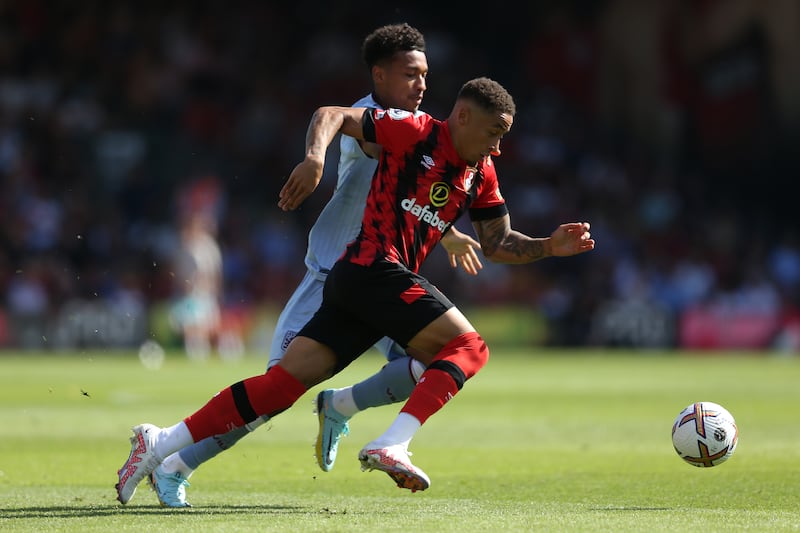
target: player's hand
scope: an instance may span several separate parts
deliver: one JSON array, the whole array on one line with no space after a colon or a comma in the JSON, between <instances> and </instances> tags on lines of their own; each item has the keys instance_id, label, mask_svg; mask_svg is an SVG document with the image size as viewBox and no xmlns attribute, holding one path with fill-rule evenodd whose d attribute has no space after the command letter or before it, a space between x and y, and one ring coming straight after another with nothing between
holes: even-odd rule
<instances>
[{"instance_id":1,"label":"player's hand","mask_svg":"<svg viewBox=\"0 0 800 533\"><path fill-rule=\"evenodd\" d=\"M440 242L447 252L449 257L450 265L455 269L460 264L465 272L472 275L477 275L479 270L484 268L477 254L477 250L482 249L478 241L452 227L442 238Z\"/></svg>"},{"instance_id":2,"label":"player's hand","mask_svg":"<svg viewBox=\"0 0 800 533\"><path fill-rule=\"evenodd\" d=\"M282 210L287 211L296 209L317 187L322 177L324 162L306 158L294 168L279 194L279 200L278 205Z\"/></svg>"},{"instance_id":3,"label":"player's hand","mask_svg":"<svg viewBox=\"0 0 800 533\"><path fill-rule=\"evenodd\" d=\"M556 256L569 256L593 250L596 242L591 238L590 230L590 224L585 222L579 223L569 223L560 225L551 235L550 240L551 255Z\"/></svg>"}]
</instances>

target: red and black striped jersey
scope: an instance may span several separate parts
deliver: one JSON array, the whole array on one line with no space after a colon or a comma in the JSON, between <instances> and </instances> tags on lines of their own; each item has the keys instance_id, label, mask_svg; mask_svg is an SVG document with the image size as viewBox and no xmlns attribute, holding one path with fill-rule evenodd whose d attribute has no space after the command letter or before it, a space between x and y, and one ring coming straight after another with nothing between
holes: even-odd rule
<instances>
[{"instance_id":1,"label":"red and black striped jersey","mask_svg":"<svg viewBox=\"0 0 800 533\"><path fill-rule=\"evenodd\" d=\"M430 251L454 222L468 210L472 220L483 220L501 217L507 213L505 202L500 192L494 165L489 156L473 167L459 157L454 147L447 122L436 119L425 113L415 113L394 109L370 109L365 112L363 131L366 140L382 145L382 155L368 194L360 233L348 246L341 258L355 264L368 265L381 258L403 264L416 273Z\"/></svg>"}]
</instances>

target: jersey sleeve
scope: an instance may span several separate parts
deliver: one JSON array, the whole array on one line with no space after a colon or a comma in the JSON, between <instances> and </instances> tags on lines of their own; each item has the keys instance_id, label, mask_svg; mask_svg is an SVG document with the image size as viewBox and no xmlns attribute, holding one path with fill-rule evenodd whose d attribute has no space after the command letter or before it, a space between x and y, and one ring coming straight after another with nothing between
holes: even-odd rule
<instances>
[{"instance_id":1,"label":"jersey sleeve","mask_svg":"<svg viewBox=\"0 0 800 533\"><path fill-rule=\"evenodd\" d=\"M414 113L397 109L383 109L370 108L364 114L363 129L365 140L381 145L386 150L396 152L402 151L417 142L423 134L425 124L432 118L424 113Z\"/></svg>"},{"instance_id":2,"label":"jersey sleeve","mask_svg":"<svg viewBox=\"0 0 800 533\"><path fill-rule=\"evenodd\" d=\"M487 157L482 167L483 179L480 188L474 201L470 207L469 212L470 219L474 221L485 220L502 217L508 213L507 207L504 199L500 191L499 184L494 164L490 157Z\"/></svg>"},{"instance_id":3,"label":"jersey sleeve","mask_svg":"<svg viewBox=\"0 0 800 533\"><path fill-rule=\"evenodd\" d=\"M364 111L363 118L362 131L364 136L364 140L368 142L376 143L375 136L375 125L373 115L378 110L374 108L368 108Z\"/></svg>"}]
</instances>

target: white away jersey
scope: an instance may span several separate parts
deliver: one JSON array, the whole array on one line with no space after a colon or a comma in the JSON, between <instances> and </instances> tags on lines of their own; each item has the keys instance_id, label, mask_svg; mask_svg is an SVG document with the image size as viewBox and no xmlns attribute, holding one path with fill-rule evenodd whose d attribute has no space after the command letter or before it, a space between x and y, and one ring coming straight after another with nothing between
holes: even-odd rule
<instances>
[{"instance_id":1,"label":"white away jersey","mask_svg":"<svg viewBox=\"0 0 800 533\"><path fill-rule=\"evenodd\" d=\"M362 150L357 140L342 134L340 142L340 157L338 167L338 180L333 195L323 209L309 233L308 246L305 262L308 269L319 279L324 279L329 271L345 250L347 244L355 238L360 230L367 196L378 161L367 156ZM364 107L381 108L370 94L357 101L352 107Z\"/></svg>"}]
</instances>

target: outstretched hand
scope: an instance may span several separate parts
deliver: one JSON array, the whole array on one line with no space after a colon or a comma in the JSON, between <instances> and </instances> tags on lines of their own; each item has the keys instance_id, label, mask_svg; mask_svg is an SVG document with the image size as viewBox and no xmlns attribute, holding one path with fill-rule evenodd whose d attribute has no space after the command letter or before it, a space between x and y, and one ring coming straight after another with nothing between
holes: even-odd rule
<instances>
[{"instance_id":1,"label":"outstretched hand","mask_svg":"<svg viewBox=\"0 0 800 533\"><path fill-rule=\"evenodd\" d=\"M324 162L322 163L306 158L295 167L279 193L279 200L278 205L282 210L287 211L296 209L317 187L322 177Z\"/></svg>"},{"instance_id":2,"label":"outstretched hand","mask_svg":"<svg viewBox=\"0 0 800 533\"><path fill-rule=\"evenodd\" d=\"M574 255L593 250L596 242L591 238L590 230L590 224L585 222L579 223L568 223L560 225L551 235L550 239L551 255L561 257Z\"/></svg>"},{"instance_id":3,"label":"outstretched hand","mask_svg":"<svg viewBox=\"0 0 800 533\"><path fill-rule=\"evenodd\" d=\"M481 249L480 243L468 235L458 231L455 227L451 227L449 231L443 236L440 242L446 250L448 254L450 265L456 269L460 263L465 272L472 275L477 275L483 266L477 254L477 250Z\"/></svg>"}]
</instances>

